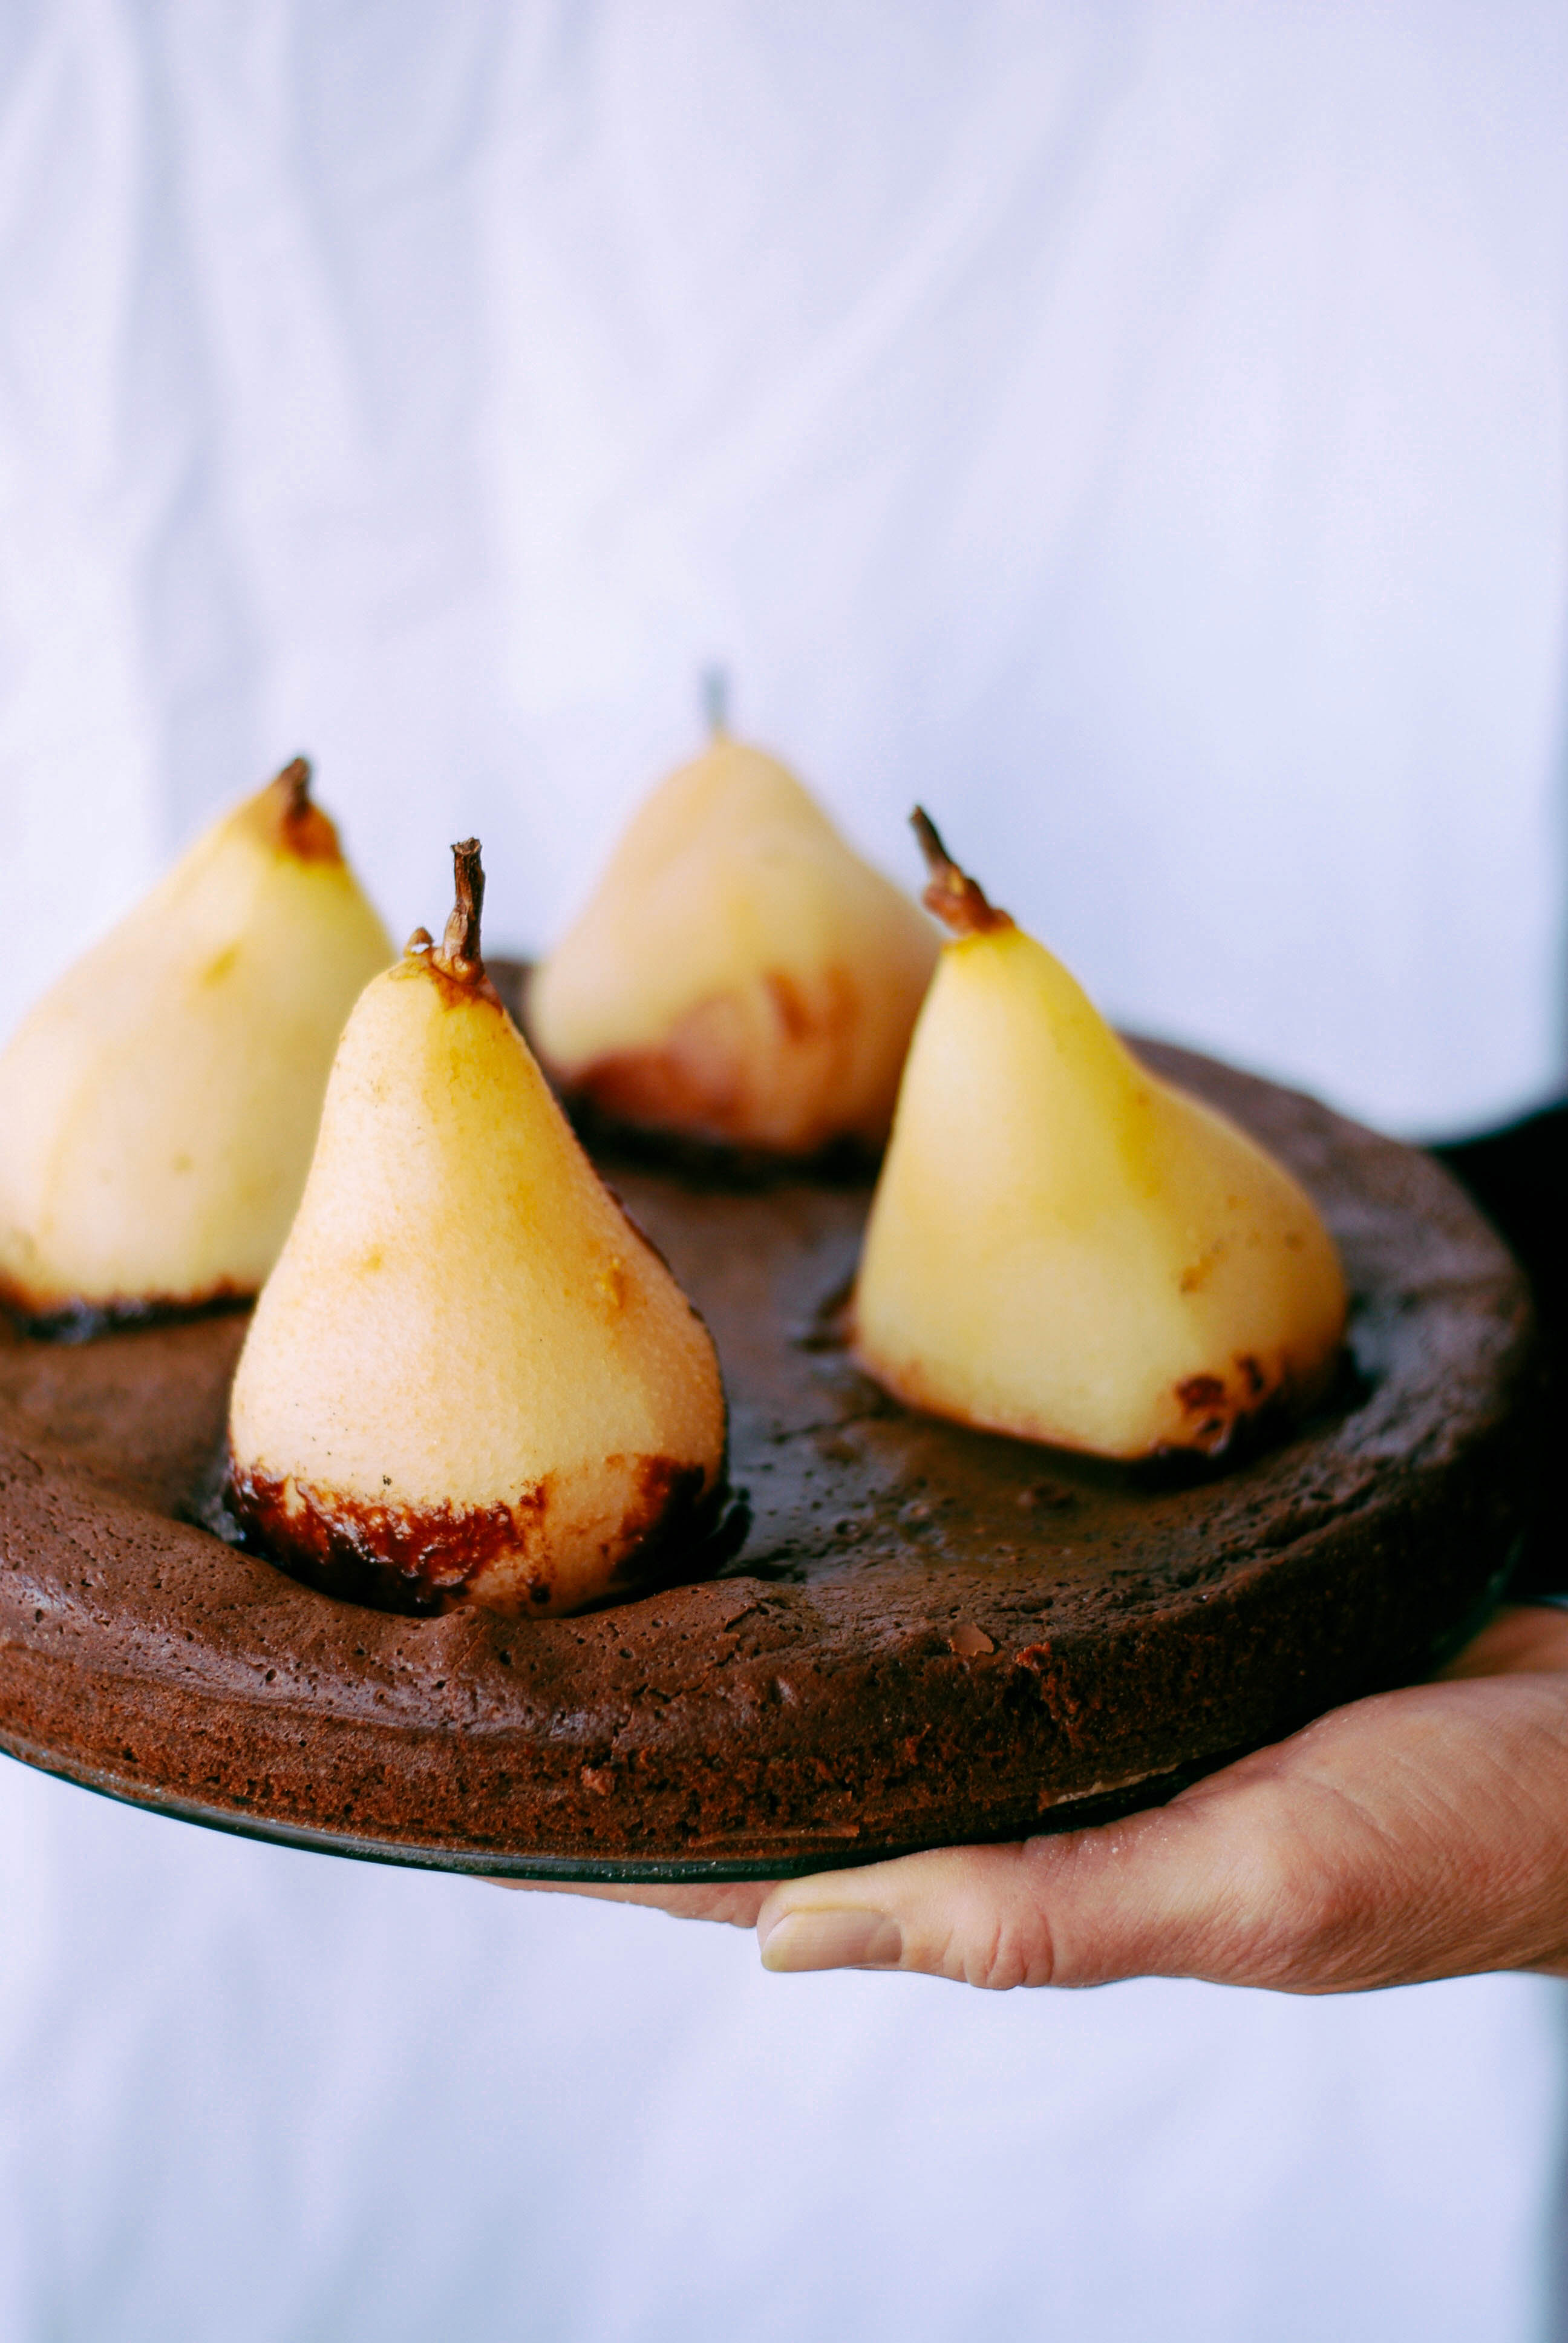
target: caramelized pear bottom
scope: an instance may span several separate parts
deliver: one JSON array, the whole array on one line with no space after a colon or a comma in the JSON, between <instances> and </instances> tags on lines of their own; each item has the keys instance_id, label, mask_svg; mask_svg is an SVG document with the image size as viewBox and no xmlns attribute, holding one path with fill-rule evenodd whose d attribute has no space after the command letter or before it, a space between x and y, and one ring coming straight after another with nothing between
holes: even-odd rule
<instances>
[{"instance_id":1,"label":"caramelized pear bottom","mask_svg":"<svg viewBox=\"0 0 1568 2343\"><path fill-rule=\"evenodd\" d=\"M439 1613L473 1598L507 1615L546 1616L561 1608L549 1554L555 1495L548 1475L510 1505L428 1508L363 1503L251 1471L240 1473L228 1463L216 1497L194 1508L196 1518L329 1594L410 1615ZM726 1538L728 1488L705 1493L703 1468L649 1454L634 1459L634 1506L618 1532L632 1554L606 1599L621 1599L669 1581L709 1574L737 1541Z\"/></svg>"},{"instance_id":2,"label":"caramelized pear bottom","mask_svg":"<svg viewBox=\"0 0 1568 2343\"><path fill-rule=\"evenodd\" d=\"M190 1519L219 1450L242 1314L116 1333L75 1348L0 1336L0 1742L59 1773L169 1812L343 1852L524 1876L767 1876L916 1846L1022 1835L1136 1805L1347 1698L1425 1673L1494 1590L1526 1511L1530 1320L1523 1285L1496 1238L1436 1164L1293 1095L1174 1051L1150 1050L1152 1062L1224 1108L1286 1159L1328 1217L1353 1287L1350 1379L1275 1444L1196 1476L1119 1469L907 1413L853 1369L836 1331L869 1191L791 1179L732 1190L635 1165L605 1168L715 1332L730 1389L730 1481L750 1505L747 1540L711 1576L711 1549L668 1557L689 1580L584 1617L508 1620L467 1604L432 1617L394 1616L301 1584Z\"/></svg>"}]
</instances>

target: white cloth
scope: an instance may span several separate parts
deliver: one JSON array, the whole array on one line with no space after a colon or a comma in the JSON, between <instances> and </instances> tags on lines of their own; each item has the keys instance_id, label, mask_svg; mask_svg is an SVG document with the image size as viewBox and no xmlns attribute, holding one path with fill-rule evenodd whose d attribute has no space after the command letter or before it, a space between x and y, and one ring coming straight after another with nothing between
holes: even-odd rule
<instances>
[{"instance_id":1,"label":"white cloth","mask_svg":"<svg viewBox=\"0 0 1568 2343\"><path fill-rule=\"evenodd\" d=\"M0 2331L9 2343L966 2343L990 2337L1069 2343L1523 2343L1540 2333L1542 2250L1561 2103L1558 1988L1514 1977L1319 2001L1152 1982L1086 1994L987 1996L925 1979L767 1976L747 1936L555 1896L534 1896L248 1845L113 1808L0 1760L5 1927L0 1947Z\"/></svg>"},{"instance_id":2,"label":"white cloth","mask_svg":"<svg viewBox=\"0 0 1568 2343\"><path fill-rule=\"evenodd\" d=\"M43 0L0 10L0 1006L8 1018L220 807L302 747L394 927L439 922L452 836L484 837L495 943L542 941L571 910L622 810L694 739L696 669L729 661L739 722L792 757L879 860L912 877L901 817L922 796L962 856L1125 1017L1280 1071L1401 1129L1461 1130L1559 1085L1568 287L1567 26L1543 0L1312 0L768 6L759 0L321 6L317 0ZM997 2002L900 1980L769 1980L744 1939L563 1899L528 1899L212 1839L0 1766L0 2331L9 2343L729 2336L1064 2337L1521 2343L1535 2333L1563 2080L1556 1989L1507 1979L1321 2005L1162 1985Z\"/></svg>"},{"instance_id":3,"label":"white cloth","mask_svg":"<svg viewBox=\"0 0 1568 2343\"><path fill-rule=\"evenodd\" d=\"M1296 1076L1389 1125L1459 1130L1535 1100L1562 1080L1563 754L1568 506L1568 20L1547 0L1432 0L944 6L865 0L778 15L757 1L339 7L81 3L7 11L0 33L0 904L8 938L0 1011L12 1012L216 809L303 745L395 926L436 922L451 835L484 835L495 936L537 945L568 914L627 805L695 739L695 670L715 655L733 663L739 719L797 759L874 854L912 879L903 814L923 794L982 873L1126 1017Z\"/></svg>"}]
</instances>

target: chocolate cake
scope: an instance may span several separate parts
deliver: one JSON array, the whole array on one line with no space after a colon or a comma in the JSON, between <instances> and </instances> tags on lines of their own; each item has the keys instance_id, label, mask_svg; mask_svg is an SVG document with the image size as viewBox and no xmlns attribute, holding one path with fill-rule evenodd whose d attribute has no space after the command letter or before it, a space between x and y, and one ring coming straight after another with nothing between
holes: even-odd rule
<instances>
[{"instance_id":1,"label":"chocolate cake","mask_svg":"<svg viewBox=\"0 0 1568 2343\"><path fill-rule=\"evenodd\" d=\"M836 1331L869 1188L797 1177L729 1187L641 1164L606 1168L707 1317L723 1358L731 1402L731 1478L750 1509L746 1543L711 1576L575 1619L510 1623L470 1608L423 1619L382 1614L305 1587L192 1518L218 1447L243 1315L119 1332L77 1347L0 1336L0 1741L15 1755L87 1785L193 1819L349 1854L518 1876L672 1878L778 1875L929 1845L1017 1836L1123 1812L1349 1698L1427 1672L1493 1597L1524 1517L1530 1310L1521 1279L1497 1239L1440 1167L1295 1095L1173 1051L1149 1048L1151 1062L1231 1112L1296 1170L1338 1237L1355 1296L1344 1378L1318 1417L1219 1470L1118 1468L909 1415L853 1370Z\"/></svg>"}]
</instances>

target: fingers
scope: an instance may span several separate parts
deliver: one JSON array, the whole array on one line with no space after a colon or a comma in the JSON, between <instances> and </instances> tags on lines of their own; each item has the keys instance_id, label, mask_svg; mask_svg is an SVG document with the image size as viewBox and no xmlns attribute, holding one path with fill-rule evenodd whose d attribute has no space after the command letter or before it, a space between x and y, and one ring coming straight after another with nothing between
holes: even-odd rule
<instances>
[{"instance_id":1,"label":"fingers","mask_svg":"<svg viewBox=\"0 0 1568 2343\"><path fill-rule=\"evenodd\" d=\"M1432 1685L1358 1704L1203 1782L1165 1808L1112 1826L1002 1847L950 1850L777 1886L758 1919L764 1964L776 1971L847 1966L910 1970L988 1986L1096 1984L1139 1975L1181 1976L1312 1993L1362 1988L1492 1967L1554 1966L1568 1958L1568 1690L1560 1675L1534 1673Z\"/></svg>"},{"instance_id":2,"label":"fingers","mask_svg":"<svg viewBox=\"0 0 1568 2343\"><path fill-rule=\"evenodd\" d=\"M1506 1604L1494 1614L1483 1630L1440 1671L1443 1678L1453 1679L1528 1672L1568 1673L1568 1612L1544 1604Z\"/></svg>"},{"instance_id":3,"label":"fingers","mask_svg":"<svg viewBox=\"0 0 1568 2343\"><path fill-rule=\"evenodd\" d=\"M775 1883L742 1882L689 1885L606 1884L490 1879L484 1884L539 1893L562 1894L642 1906L678 1918L709 1921L747 1928L756 1926L761 1907Z\"/></svg>"}]
</instances>

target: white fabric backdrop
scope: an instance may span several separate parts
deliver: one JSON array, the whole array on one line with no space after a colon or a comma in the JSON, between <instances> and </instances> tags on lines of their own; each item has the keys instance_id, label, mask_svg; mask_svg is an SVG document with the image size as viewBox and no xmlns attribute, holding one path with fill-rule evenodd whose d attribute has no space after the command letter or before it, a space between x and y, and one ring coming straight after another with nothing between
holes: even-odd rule
<instances>
[{"instance_id":1,"label":"white fabric backdrop","mask_svg":"<svg viewBox=\"0 0 1568 2343\"><path fill-rule=\"evenodd\" d=\"M396 925L440 909L449 835L486 836L497 931L536 943L570 910L622 809L692 739L697 666L729 657L741 719L796 758L873 852L912 876L901 820L916 792L1123 1014L1298 1076L1391 1125L1460 1129L1536 1099L1561 1081L1568 306L1568 25L1551 4L1009 5L19 5L0 20L0 762L8 1013L141 886L205 817L303 744ZM76 847L67 900L55 873L61 833Z\"/></svg>"},{"instance_id":2,"label":"white fabric backdrop","mask_svg":"<svg viewBox=\"0 0 1568 2343\"><path fill-rule=\"evenodd\" d=\"M979 868L1124 1016L1289 1074L1401 1129L1463 1129L1561 1083L1568 26L1548 5L406 5L12 3L0 18L0 1005L7 1018L224 803L303 746L396 928L440 915L451 836L485 837L496 940L538 941L568 913L624 807L691 740L696 668L729 659L741 721L797 759L871 852L909 876L901 816L920 793ZM0 2332L20 2343L181 2338L880 2336L1334 2337L1519 2343L1535 2332L1563 2083L1555 1988L1507 1979L1322 2006L1159 1985L1002 2004L881 1979L767 1980L743 1938L215 1841L0 1767Z\"/></svg>"},{"instance_id":3,"label":"white fabric backdrop","mask_svg":"<svg viewBox=\"0 0 1568 2343\"><path fill-rule=\"evenodd\" d=\"M748 1937L640 1913L256 1848L110 1807L0 1760L0 2332L12 2343L1532 2343L1541 2332L1541 2258L1561 2103L1556 1987L1513 1977L1314 2002L1161 1982L1083 1994L987 1996L927 1980L840 1975L783 1981L761 1972Z\"/></svg>"}]
</instances>

